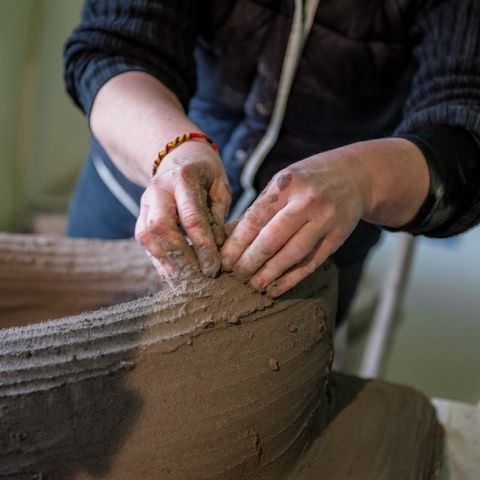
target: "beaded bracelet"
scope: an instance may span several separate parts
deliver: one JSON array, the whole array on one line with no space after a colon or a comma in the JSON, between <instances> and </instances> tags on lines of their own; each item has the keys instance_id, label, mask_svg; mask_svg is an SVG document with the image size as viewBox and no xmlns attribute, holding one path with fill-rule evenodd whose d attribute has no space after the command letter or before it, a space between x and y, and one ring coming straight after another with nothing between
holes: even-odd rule
<instances>
[{"instance_id":1,"label":"beaded bracelet","mask_svg":"<svg viewBox=\"0 0 480 480\"><path fill-rule=\"evenodd\" d=\"M180 145L188 141L195 140L205 140L217 153L219 149L218 145L213 142L206 134L197 132L189 132L184 134L183 134L176 137L171 141L166 144L163 149L159 151L153 163L152 172L152 176L155 175L163 158L174 149Z\"/></svg>"}]
</instances>

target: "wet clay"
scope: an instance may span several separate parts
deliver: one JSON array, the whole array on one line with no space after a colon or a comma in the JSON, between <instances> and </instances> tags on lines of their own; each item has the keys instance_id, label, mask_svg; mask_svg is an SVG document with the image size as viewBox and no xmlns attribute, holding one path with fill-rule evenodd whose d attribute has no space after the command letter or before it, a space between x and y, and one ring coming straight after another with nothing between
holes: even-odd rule
<instances>
[{"instance_id":1,"label":"wet clay","mask_svg":"<svg viewBox=\"0 0 480 480\"><path fill-rule=\"evenodd\" d=\"M405 480L438 479L441 472L444 437L442 427L438 424L433 407L427 398L410 388L375 380L370 381L334 373L331 381L333 397L331 418L328 425L296 467L288 478L292 480L317 480L321 478L340 480L362 480L366 479Z\"/></svg>"},{"instance_id":2,"label":"wet clay","mask_svg":"<svg viewBox=\"0 0 480 480\"><path fill-rule=\"evenodd\" d=\"M380 382L367 383L353 378L335 377L331 382L332 338L336 301L336 269L328 263L295 289L275 301L250 289L231 274L212 280L203 277L172 290L161 283L149 262L133 241L101 242L4 235L0 240L0 321L11 328L0 329L0 479L83 479L268 480L353 479L433 479L441 457L441 433L428 400L416 392Z\"/></svg>"},{"instance_id":3,"label":"wet clay","mask_svg":"<svg viewBox=\"0 0 480 480\"><path fill-rule=\"evenodd\" d=\"M159 277L146 258L143 250L131 241L115 241L107 242L92 240L73 240L21 235L0 235L0 327L17 326L84 312L102 307L125 302L160 290L163 285Z\"/></svg>"},{"instance_id":4,"label":"wet clay","mask_svg":"<svg viewBox=\"0 0 480 480\"><path fill-rule=\"evenodd\" d=\"M69 478L153 479L279 479L289 471L314 433L328 418L327 389L332 356L331 333L335 313L336 271L330 264L317 272L313 278L277 302L255 292L230 274L213 280L207 278L181 286L176 290L164 289L152 295L88 313L20 327L0 329L0 478ZM34 274L27 280L33 293L35 278L42 278L39 287L44 288L53 262L55 279L64 266L73 277L82 270L83 258L97 258L95 243L75 255L65 253L74 240L61 241L60 255L54 260L42 250L43 240L25 238L21 241L4 241L3 252L9 250L10 266L27 251ZM19 287L22 283L15 272L16 282L10 286L9 297L1 296L0 310L8 310L15 298L25 299L26 291ZM55 300L54 313L62 312L69 295L56 297L37 295L38 308L49 310L42 302ZM136 251L134 244L123 242L124 254L116 259L115 271L129 271L130 260L127 243ZM89 292L112 282L106 268L96 277L90 276ZM76 295L82 295L85 285L82 279ZM18 313L18 307L15 314L23 324L30 323ZM58 241L48 240L49 250ZM3 270L4 285L8 274Z\"/></svg>"}]
</instances>

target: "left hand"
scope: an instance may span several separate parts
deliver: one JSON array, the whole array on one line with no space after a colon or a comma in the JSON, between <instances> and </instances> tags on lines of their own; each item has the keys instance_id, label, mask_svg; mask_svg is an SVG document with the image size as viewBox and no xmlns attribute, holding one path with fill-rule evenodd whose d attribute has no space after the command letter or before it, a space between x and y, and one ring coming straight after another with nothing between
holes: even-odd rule
<instances>
[{"instance_id":1,"label":"left hand","mask_svg":"<svg viewBox=\"0 0 480 480\"><path fill-rule=\"evenodd\" d=\"M369 192L368 177L362 174L361 165L352 161L351 157L340 149L313 156L290 166L276 174L261 194L245 213L227 240L222 249L223 266L225 270L233 270L249 281L252 287L261 290L274 297L281 295L315 270L332 254L339 248L354 229L366 211Z\"/></svg>"}]
</instances>

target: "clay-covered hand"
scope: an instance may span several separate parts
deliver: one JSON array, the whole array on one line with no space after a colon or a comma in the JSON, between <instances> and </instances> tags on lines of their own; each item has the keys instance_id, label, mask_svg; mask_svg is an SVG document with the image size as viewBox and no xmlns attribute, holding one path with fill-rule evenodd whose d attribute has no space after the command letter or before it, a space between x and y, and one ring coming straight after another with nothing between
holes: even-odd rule
<instances>
[{"instance_id":1,"label":"clay-covered hand","mask_svg":"<svg viewBox=\"0 0 480 480\"><path fill-rule=\"evenodd\" d=\"M349 160L333 152L314 156L298 162L276 174L254 203L248 209L227 240L222 250L223 262L225 270L232 270L250 279L250 283L255 289L266 290L271 296L278 296L291 288L322 264L345 240L353 230L365 211L366 193L361 179L351 167Z\"/></svg>"},{"instance_id":2,"label":"clay-covered hand","mask_svg":"<svg viewBox=\"0 0 480 480\"><path fill-rule=\"evenodd\" d=\"M253 288L266 291L270 296L278 296L290 289L318 267L342 245L361 219L386 226L399 227L410 221L419 209L427 195L429 182L428 169L423 155L413 143L403 139L383 139L363 142L316 155L294 164L275 175L265 189L240 220L222 248L223 266L225 270L233 270L249 281Z\"/></svg>"},{"instance_id":3,"label":"clay-covered hand","mask_svg":"<svg viewBox=\"0 0 480 480\"><path fill-rule=\"evenodd\" d=\"M217 153L206 143L192 141L181 145L163 159L156 174L151 180L142 196L139 217L136 224L135 237L146 249L159 273L168 280L184 279L200 270L206 275L213 277L217 275L221 266L219 248L224 242L224 219L230 205L231 197L223 165Z\"/></svg>"}]
</instances>

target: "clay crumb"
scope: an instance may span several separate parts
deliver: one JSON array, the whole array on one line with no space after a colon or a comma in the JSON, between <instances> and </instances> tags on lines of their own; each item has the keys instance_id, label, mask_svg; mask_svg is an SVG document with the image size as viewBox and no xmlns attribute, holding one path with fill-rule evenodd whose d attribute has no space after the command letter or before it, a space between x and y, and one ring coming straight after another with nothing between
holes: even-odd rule
<instances>
[{"instance_id":1,"label":"clay crumb","mask_svg":"<svg viewBox=\"0 0 480 480\"><path fill-rule=\"evenodd\" d=\"M189 337L186 342L188 346L189 344L189 346L193 345L193 339L190 337Z\"/></svg>"},{"instance_id":2,"label":"clay crumb","mask_svg":"<svg viewBox=\"0 0 480 480\"><path fill-rule=\"evenodd\" d=\"M298 331L298 329L296 325L290 324L288 328L291 333L294 333Z\"/></svg>"},{"instance_id":3,"label":"clay crumb","mask_svg":"<svg viewBox=\"0 0 480 480\"><path fill-rule=\"evenodd\" d=\"M123 360L119 362L119 367L122 369L126 369L131 370L135 369L136 366L134 362L132 361L127 360Z\"/></svg>"},{"instance_id":4,"label":"clay crumb","mask_svg":"<svg viewBox=\"0 0 480 480\"><path fill-rule=\"evenodd\" d=\"M239 317L234 315L230 316L227 316L225 319L226 322L231 324L235 324L236 325L241 323Z\"/></svg>"},{"instance_id":5,"label":"clay crumb","mask_svg":"<svg viewBox=\"0 0 480 480\"><path fill-rule=\"evenodd\" d=\"M279 369L279 364L278 360L271 358L269 360L269 365L272 371L278 371Z\"/></svg>"}]
</instances>

